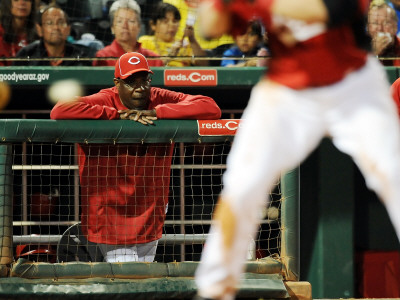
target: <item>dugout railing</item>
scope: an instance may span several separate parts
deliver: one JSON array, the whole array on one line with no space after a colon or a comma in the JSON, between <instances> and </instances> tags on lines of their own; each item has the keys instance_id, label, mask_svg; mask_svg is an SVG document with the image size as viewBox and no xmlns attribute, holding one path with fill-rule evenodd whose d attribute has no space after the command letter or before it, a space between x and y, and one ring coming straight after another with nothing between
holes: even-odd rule
<instances>
[{"instance_id":1,"label":"dugout railing","mask_svg":"<svg viewBox=\"0 0 400 300\"><path fill-rule=\"evenodd\" d=\"M220 179L225 168L225 161L234 133L216 131L201 132L198 120L158 120L154 126L146 126L130 121L101 121L93 120L65 121L17 119L2 119L0 123L0 273L0 296L19 297L26 295L38 297L44 296L89 295L100 297L124 297L128 294L136 294L135 299L184 298L193 296L195 292L193 277L210 222L213 208L204 209L215 204L222 185ZM75 143L88 145L95 144L134 144L175 143L171 172L171 178L170 200L175 206L172 219L167 218L165 227L170 225L175 228L171 231L166 230L159 242L166 247L161 260L153 263L110 263L89 261L51 262L37 262L21 258L16 259L16 246L27 243L49 245L59 243L66 228L79 222L79 176L75 153ZM271 191L270 199L279 210L279 217L266 215L261 222L260 229L266 223L265 233L256 235L255 246L251 248L245 276L240 285L239 297L289 298L286 282L297 281L299 277L299 180L298 169L282 175L275 191ZM47 184L40 177L53 175L39 171L47 168L55 170L68 169L70 200L66 205L75 207L68 212L68 220L32 219L29 215L32 193L29 189L34 179L27 179L27 176L39 178L39 184ZM209 187L199 187L202 191L200 198L204 200L197 207L205 210L201 213L204 218L191 218L192 210L186 211L186 206L194 205L199 197L186 191L187 177L191 178L189 182L190 190L199 183ZM58 166L52 161L44 166L46 158L35 161L36 156L61 156L59 151L39 153L47 147L60 147L60 145L68 145L67 162L60 160ZM52 226L59 230L58 235L50 230L32 234L30 226L48 228ZM225 126L227 119L209 122L210 129L218 123ZM278 233L272 238L271 223L277 225ZM203 160L206 152L211 153L211 157L221 155L219 159L210 158ZM186 253L188 244L190 249L197 249L195 254ZM205 184L206 178L220 178ZM271 235L261 243L257 238L264 239L265 234ZM60 177L57 182L62 187L64 179ZM189 174L184 170L200 170ZM201 152L192 151L200 145ZM186 230L189 223L192 230ZM275 238L274 246L269 246ZM187 152L189 157L181 156ZM237 125L239 120L232 120Z\"/></svg>"}]
</instances>

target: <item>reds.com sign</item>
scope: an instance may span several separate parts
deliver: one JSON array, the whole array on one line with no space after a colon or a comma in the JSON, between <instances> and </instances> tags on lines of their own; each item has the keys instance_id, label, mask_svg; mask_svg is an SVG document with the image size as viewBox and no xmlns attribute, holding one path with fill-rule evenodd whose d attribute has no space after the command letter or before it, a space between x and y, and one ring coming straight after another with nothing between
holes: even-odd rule
<instances>
[{"instance_id":1,"label":"reds.com sign","mask_svg":"<svg viewBox=\"0 0 400 300\"><path fill-rule=\"evenodd\" d=\"M180 69L164 70L164 85L167 86L217 86L217 70L209 69L200 69L196 70L192 69L188 70Z\"/></svg>"},{"instance_id":2,"label":"reds.com sign","mask_svg":"<svg viewBox=\"0 0 400 300\"><path fill-rule=\"evenodd\" d=\"M198 134L201 136L212 136L231 135L235 135L235 134L237 130L240 126L240 120L238 119L225 119L221 120L198 120Z\"/></svg>"}]
</instances>

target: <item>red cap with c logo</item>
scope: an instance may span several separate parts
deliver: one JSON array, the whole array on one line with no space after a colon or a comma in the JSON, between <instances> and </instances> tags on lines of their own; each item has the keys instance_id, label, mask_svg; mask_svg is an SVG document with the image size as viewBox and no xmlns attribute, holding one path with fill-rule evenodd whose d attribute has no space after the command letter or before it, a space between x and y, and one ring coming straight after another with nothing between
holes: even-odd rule
<instances>
[{"instance_id":1,"label":"red cap with c logo","mask_svg":"<svg viewBox=\"0 0 400 300\"><path fill-rule=\"evenodd\" d=\"M115 66L115 78L119 78L124 79L128 77L137 72L145 71L153 74L148 65L147 59L142 54L135 52L130 52L122 55L118 60Z\"/></svg>"}]
</instances>

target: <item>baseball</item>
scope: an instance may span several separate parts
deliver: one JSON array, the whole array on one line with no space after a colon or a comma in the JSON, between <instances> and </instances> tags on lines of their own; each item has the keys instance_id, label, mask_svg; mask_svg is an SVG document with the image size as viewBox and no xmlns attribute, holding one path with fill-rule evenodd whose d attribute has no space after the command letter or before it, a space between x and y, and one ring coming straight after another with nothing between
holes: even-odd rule
<instances>
[{"instance_id":1,"label":"baseball","mask_svg":"<svg viewBox=\"0 0 400 300\"><path fill-rule=\"evenodd\" d=\"M48 93L48 97L51 102L51 103L55 104L59 101L72 101L76 99L76 97L79 97L83 95L83 90L82 86L77 80L71 79L67 79L65 80L61 80L53 83L49 88Z\"/></svg>"},{"instance_id":2,"label":"baseball","mask_svg":"<svg viewBox=\"0 0 400 300\"><path fill-rule=\"evenodd\" d=\"M0 82L0 110L6 107L10 100L11 92L10 86L6 83L8 82Z\"/></svg>"},{"instance_id":3,"label":"baseball","mask_svg":"<svg viewBox=\"0 0 400 300\"><path fill-rule=\"evenodd\" d=\"M271 206L270 206L267 211L267 216L269 220L277 220L279 217L279 209L277 207Z\"/></svg>"}]
</instances>

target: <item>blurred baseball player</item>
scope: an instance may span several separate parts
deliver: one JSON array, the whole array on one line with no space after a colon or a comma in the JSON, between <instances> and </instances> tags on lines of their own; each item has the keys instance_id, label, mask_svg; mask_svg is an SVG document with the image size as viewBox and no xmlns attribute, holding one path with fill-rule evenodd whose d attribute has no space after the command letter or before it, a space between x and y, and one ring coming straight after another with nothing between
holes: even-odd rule
<instances>
[{"instance_id":1,"label":"blurred baseball player","mask_svg":"<svg viewBox=\"0 0 400 300\"><path fill-rule=\"evenodd\" d=\"M389 86L385 71L377 60L367 53L370 43L366 35L364 19L368 8L368 1L356 0L209 0L203 2L202 15L204 35L215 37L225 32L238 34L249 19L257 17L263 21L268 32L271 55L266 76L253 88L249 103L243 115L242 127L238 131L227 161L227 170L224 176L224 185L214 217L214 223L204 249L201 262L196 274L196 281L198 288L198 299L233 299L238 281L243 269L249 243L259 226L259 212L267 203L267 196L273 184L281 173L297 166L320 142L323 137L329 136L337 148L351 156L362 172L369 187L379 195L387 209L396 232L400 237L400 145L399 122L394 102L391 98Z\"/></svg>"}]
</instances>

